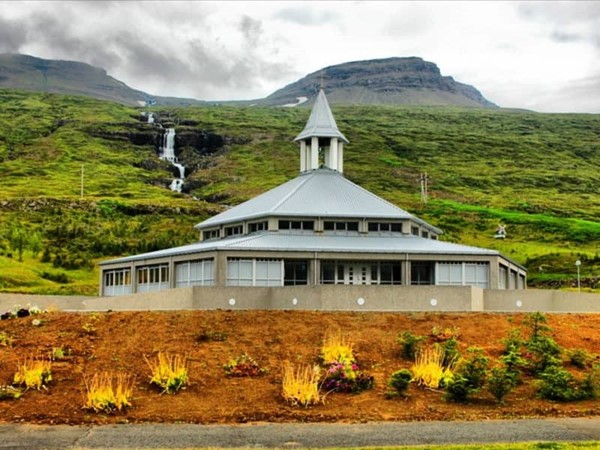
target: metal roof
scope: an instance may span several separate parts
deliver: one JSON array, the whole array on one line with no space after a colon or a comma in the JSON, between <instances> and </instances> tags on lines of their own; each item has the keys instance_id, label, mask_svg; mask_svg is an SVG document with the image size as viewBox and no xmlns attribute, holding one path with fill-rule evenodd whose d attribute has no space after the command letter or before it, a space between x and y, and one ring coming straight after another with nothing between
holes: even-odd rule
<instances>
[{"instance_id":1,"label":"metal roof","mask_svg":"<svg viewBox=\"0 0 600 450\"><path fill-rule=\"evenodd\" d=\"M118 264L128 262L221 250L258 251L280 251L358 253L405 254L455 255L478 256L502 256L498 251L423 238L411 235L345 235L323 234L295 234L263 231L249 235L201 242L180 247L173 248L102 262L101 265Z\"/></svg>"},{"instance_id":2,"label":"metal roof","mask_svg":"<svg viewBox=\"0 0 600 450\"><path fill-rule=\"evenodd\" d=\"M350 143L347 139L339 130L322 88L319 92L314 104L307 123L304 129L293 141L298 141L313 137L336 137L345 143Z\"/></svg>"},{"instance_id":3,"label":"metal roof","mask_svg":"<svg viewBox=\"0 0 600 450\"><path fill-rule=\"evenodd\" d=\"M315 170L303 172L297 177L250 200L221 213L198 224L196 228L203 229L228 223L238 222L272 216L340 218L410 219L440 234L440 230L350 181L337 171L323 168Z\"/></svg>"}]
</instances>

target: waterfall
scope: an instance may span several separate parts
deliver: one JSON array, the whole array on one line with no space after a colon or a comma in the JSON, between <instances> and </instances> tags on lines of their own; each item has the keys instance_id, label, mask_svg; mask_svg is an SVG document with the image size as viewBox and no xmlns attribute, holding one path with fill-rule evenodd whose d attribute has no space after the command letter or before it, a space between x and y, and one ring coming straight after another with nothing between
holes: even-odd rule
<instances>
[{"instance_id":1,"label":"waterfall","mask_svg":"<svg viewBox=\"0 0 600 450\"><path fill-rule=\"evenodd\" d=\"M179 178L175 178L170 185L170 189L177 192L181 192L184 183L185 173L185 167L179 163L175 154L174 144L175 144L175 128L168 128L163 137L163 145L160 150L160 159L168 161L174 166L178 168L179 174Z\"/></svg>"},{"instance_id":2,"label":"waterfall","mask_svg":"<svg viewBox=\"0 0 600 450\"><path fill-rule=\"evenodd\" d=\"M148 113L147 119L147 123L154 124L155 122L155 118L153 113Z\"/></svg>"}]
</instances>

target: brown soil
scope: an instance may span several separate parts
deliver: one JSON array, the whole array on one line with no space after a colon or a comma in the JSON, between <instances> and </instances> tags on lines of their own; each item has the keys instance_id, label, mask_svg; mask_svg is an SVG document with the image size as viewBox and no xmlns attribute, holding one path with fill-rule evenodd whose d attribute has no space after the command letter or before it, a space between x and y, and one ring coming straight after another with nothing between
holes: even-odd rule
<instances>
[{"instance_id":1,"label":"brown soil","mask_svg":"<svg viewBox=\"0 0 600 450\"><path fill-rule=\"evenodd\" d=\"M465 314L250 311L179 311L174 312L115 312L88 314L53 312L34 317L43 320L42 326L32 326L32 316L0 321L0 331L14 338L12 347L0 346L0 385L11 383L18 361L29 355L48 355L54 347L71 348L72 356L52 364L53 379L46 390L26 392L20 399L0 401L0 422L63 423L183 422L200 423L233 423L257 421L282 422L342 422L432 420L467 420L495 418L582 416L600 415L600 400L560 403L537 399L531 378L509 395L505 406L496 405L490 393L482 389L467 405L444 401L442 392L410 385L407 399L386 399L386 381L394 370L410 366L410 362L400 359L396 337L405 330L421 335L430 335L434 326L459 328L461 349L474 345L482 347L490 358L497 359L502 348L501 341L510 329L521 325L524 314L463 313ZM281 381L284 362L312 364L316 362L324 333L339 328L352 342L361 369L374 376L375 388L358 394L330 393L323 404L305 408L290 406L281 398ZM82 378L101 370L124 371L135 376L133 406L124 412L111 415L99 414L82 409L85 389ZM565 348L583 348L595 355L600 354L600 314L559 314L547 316L556 341ZM143 356L153 357L158 351L186 354L190 356L190 386L175 395L163 395L147 382L150 374ZM227 378L223 369L225 362L246 352L269 371L265 375L254 378ZM198 335L216 332L226 333L226 341L197 342Z\"/></svg>"}]
</instances>

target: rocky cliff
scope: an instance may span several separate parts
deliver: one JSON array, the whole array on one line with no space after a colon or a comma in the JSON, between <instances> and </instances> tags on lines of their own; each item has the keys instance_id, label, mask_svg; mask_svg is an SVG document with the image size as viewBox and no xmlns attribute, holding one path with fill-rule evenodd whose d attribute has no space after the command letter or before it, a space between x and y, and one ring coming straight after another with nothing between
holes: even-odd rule
<instances>
[{"instance_id":1,"label":"rocky cliff","mask_svg":"<svg viewBox=\"0 0 600 450\"><path fill-rule=\"evenodd\" d=\"M435 64L416 57L399 58L401 57L351 62L327 67L311 74L275 92L259 103L267 105L292 105L305 97L309 99L305 104L310 105L316 94L318 88L322 83L326 91L329 102L333 104L397 104L420 105L450 105L480 107L497 107L493 103L485 99L479 91L472 86L458 82L449 76L442 76L439 69Z\"/></svg>"}]
</instances>

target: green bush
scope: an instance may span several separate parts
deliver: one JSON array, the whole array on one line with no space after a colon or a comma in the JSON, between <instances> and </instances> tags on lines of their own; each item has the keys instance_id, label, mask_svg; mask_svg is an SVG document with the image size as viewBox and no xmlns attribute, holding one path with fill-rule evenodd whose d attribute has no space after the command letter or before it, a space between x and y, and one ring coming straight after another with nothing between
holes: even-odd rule
<instances>
[{"instance_id":1,"label":"green bush","mask_svg":"<svg viewBox=\"0 0 600 450\"><path fill-rule=\"evenodd\" d=\"M457 339L454 337L452 337L446 341L442 344L440 344L444 351L444 355L443 364L444 367L449 367L459 360L460 356L459 344Z\"/></svg>"},{"instance_id":2,"label":"green bush","mask_svg":"<svg viewBox=\"0 0 600 450\"><path fill-rule=\"evenodd\" d=\"M547 368L560 365L562 349L555 341L552 337L538 334L537 337L533 338L526 343L527 354L526 355L526 359L528 359L528 368L535 374L539 374L545 371Z\"/></svg>"},{"instance_id":3,"label":"green bush","mask_svg":"<svg viewBox=\"0 0 600 450\"><path fill-rule=\"evenodd\" d=\"M572 374L562 367L557 365L553 365L546 368L540 375L540 380L538 384L538 395L544 399L560 401L571 401L580 399L580 395L578 391L577 381Z\"/></svg>"},{"instance_id":4,"label":"green bush","mask_svg":"<svg viewBox=\"0 0 600 450\"><path fill-rule=\"evenodd\" d=\"M457 402L466 402L469 395L479 391L484 384L486 379L487 368L489 363L489 359L483 355L483 349L472 347L466 351L470 356L466 359L461 360L453 376L448 382L446 386L446 399Z\"/></svg>"},{"instance_id":5,"label":"green bush","mask_svg":"<svg viewBox=\"0 0 600 450\"><path fill-rule=\"evenodd\" d=\"M425 338L424 336L419 336L415 335L408 331L404 331L397 339L397 341L401 347L401 354L404 359L414 360L417 350L420 344Z\"/></svg>"},{"instance_id":6,"label":"green bush","mask_svg":"<svg viewBox=\"0 0 600 450\"><path fill-rule=\"evenodd\" d=\"M516 385L517 381L515 380L514 373L510 371L507 367L493 367L487 377L487 386L488 390L494 397L498 403L504 403L504 398Z\"/></svg>"},{"instance_id":7,"label":"green bush","mask_svg":"<svg viewBox=\"0 0 600 450\"><path fill-rule=\"evenodd\" d=\"M588 352L584 349L575 349L568 352L568 356L570 364L578 368L582 369L586 368L590 360L590 356Z\"/></svg>"},{"instance_id":8,"label":"green bush","mask_svg":"<svg viewBox=\"0 0 600 450\"><path fill-rule=\"evenodd\" d=\"M394 390L386 394L390 397L401 395L404 395L409 385L412 380L413 376L410 370L406 369L402 369L393 373L390 378L388 382L388 386Z\"/></svg>"}]
</instances>

